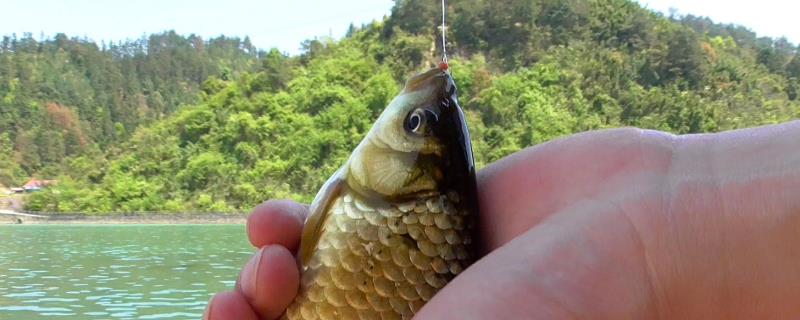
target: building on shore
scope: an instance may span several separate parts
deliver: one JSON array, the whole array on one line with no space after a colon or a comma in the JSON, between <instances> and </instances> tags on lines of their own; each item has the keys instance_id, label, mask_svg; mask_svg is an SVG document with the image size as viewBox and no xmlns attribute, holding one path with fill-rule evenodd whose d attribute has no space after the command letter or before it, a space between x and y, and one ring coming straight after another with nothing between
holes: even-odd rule
<instances>
[{"instance_id":1,"label":"building on shore","mask_svg":"<svg viewBox=\"0 0 800 320\"><path fill-rule=\"evenodd\" d=\"M55 180L41 180L33 178L31 178L28 182L23 185L22 188L24 192L35 192L40 190L45 187L56 184L58 182Z\"/></svg>"}]
</instances>

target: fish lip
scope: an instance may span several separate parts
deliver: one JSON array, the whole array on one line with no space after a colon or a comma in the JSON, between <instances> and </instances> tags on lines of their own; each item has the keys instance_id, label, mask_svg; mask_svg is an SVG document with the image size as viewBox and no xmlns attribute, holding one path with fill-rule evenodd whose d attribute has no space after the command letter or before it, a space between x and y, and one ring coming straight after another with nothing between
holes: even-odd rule
<instances>
[{"instance_id":1,"label":"fish lip","mask_svg":"<svg viewBox=\"0 0 800 320\"><path fill-rule=\"evenodd\" d=\"M445 84L444 90L445 98L450 97L456 98L455 97L457 93L457 88L454 80L452 76L449 72L445 72L443 71L445 78L446 83Z\"/></svg>"},{"instance_id":2,"label":"fish lip","mask_svg":"<svg viewBox=\"0 0 800 320\"><path fill-rule=\"evenodd\" d=\"M437 77L443 78L444 84L440 89L440 97L438 101L439 105L435 113L437 117L437 123L445 113L451 112L454 107L460 109L457 98L457 88L454 80L450 73L443 70Z\"/></svg>"}]
</instances>

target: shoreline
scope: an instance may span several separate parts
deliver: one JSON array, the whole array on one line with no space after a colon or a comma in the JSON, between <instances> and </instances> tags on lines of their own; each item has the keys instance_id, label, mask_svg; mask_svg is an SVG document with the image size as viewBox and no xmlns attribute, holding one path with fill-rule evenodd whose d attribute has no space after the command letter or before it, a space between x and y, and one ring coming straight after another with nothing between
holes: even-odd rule
<instances>
[{"instance_id":1,"label":"shoreline","mask_svg":"<svg viewBox=\"0 0 800 320\"><path fill-rule=\"evenodd\" d=\"M163 214L141 215L125 215L121 214L117 215L93 216L87 215L52 214L20 215L0 215L0 225L62 224L245 224L247 219L247 214L238 214Z\"/></svg>"}]
</instances>

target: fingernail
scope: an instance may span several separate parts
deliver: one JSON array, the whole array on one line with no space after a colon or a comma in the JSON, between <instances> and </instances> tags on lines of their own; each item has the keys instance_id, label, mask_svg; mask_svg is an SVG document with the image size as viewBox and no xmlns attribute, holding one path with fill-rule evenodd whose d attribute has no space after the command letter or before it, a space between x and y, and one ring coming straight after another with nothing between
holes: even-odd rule
<instances>
[{"instance_id":1,"label":"fingernail","mask_svg":"<svg viewBox=\"0 0 800 320\"><path fill-rule=\"evenodd\" d=\"M251 298L256 292L257 279L259 267L264 250L269 246L266 246L259 249L243 268L240 280L242 291L246 297Z\"/></svg>"}]
</instances>

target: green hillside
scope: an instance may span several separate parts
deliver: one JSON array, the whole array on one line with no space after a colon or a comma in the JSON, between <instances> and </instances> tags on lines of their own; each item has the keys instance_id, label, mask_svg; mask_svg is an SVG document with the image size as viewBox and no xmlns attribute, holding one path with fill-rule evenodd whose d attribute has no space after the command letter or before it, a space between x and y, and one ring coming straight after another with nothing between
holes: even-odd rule
<instances>
[{"instance_id":1,"label":"green hillside","mask_svg":"<svg viewBox=\"0 0 800 320\"><path fill-rule=\"evenodd\" d=\"M15 35L4 36L0 45L0 184L19 185L32 175L50 176L59 174L59 165L64 157L88 155L97 160L105 157L105 153L127 138L138 126L151 123L172 113L182 105L197 103L200 84L210 76L230 78L243 72L257 70L259 52L245 39L218 37L207 41L195 36L183 37L171 31L121 43L100 44L60 34L51 39L36 40L29 33L19 38Z\"/></svg>"},{"instance_id":2,"label":"green hillside","mask_svg":"<svg viewBox=\"0 0 800 320\"><path fill-rule=\"evenodd\" d=\"M86 137L100 146L94 152L67 152L74 144L68 130L61 130L66 158L50 159L47 173L58 176L59 186L32 195L26 205L32 210L102 213L144 211L241 211L269 198L286 197L308 202L325 179L343 162L406 77L435 63L441 50L436 40L438 7L434 2L398 1L387 20L352 29L342 41L305 41L303 55L288 58L274 50L260 55L248 49L238 62L206 72L193 91L146 91L148 97L157 93L165 100L179 101L137 122L118 120L100 123L76 110L78 121L94 131ZM679 133L711 132L781 122L800 117L800 102L797 95L800 76L800 51L786 40L762 38L742 27L716 24L700 17L665 17L624 0L568 1L469 1L452 2L448 10L450 22L448 53L473 136L476 159L480 166L525 147L579 131L622 126L635 126ZM20 144L21 129L13 133L0 135L0 149L18 156L0 161L21 166L17 170L40 172L19 160L27 145ZM77 101L35 98L53 123L61 123ZM0 58L11 59L18 54L11 51ZM150 59L149 46L139 59ZM7 95L8 88L0 86L0 95ZM156 69L170 74L170 66Z\"/></svg>"}]
</instances>

